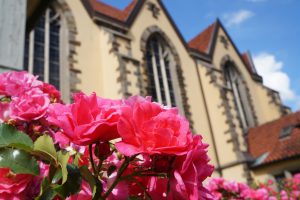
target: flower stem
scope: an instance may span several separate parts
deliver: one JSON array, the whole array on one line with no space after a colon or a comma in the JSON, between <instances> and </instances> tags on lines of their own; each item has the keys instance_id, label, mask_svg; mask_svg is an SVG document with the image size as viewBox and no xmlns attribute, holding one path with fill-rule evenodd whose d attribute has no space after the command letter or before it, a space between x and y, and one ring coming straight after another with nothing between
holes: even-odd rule
<instances>
[{"instance_id":1,"label":"flower stem","mask_svg":"<svg viewBox=\"0 0 300 200\"><path fill-rule=\"evenodd\" d=\"M132 161L135 157L135 155L131 157L125 157L125 159L120 168L114 181L110 187L100 199L102 200L103 198L103 200L107 198L110 194L112 191L121 180L121 177L124 172L127 168L131 160Z\"/></svg>"},{"instance_id":2,"label":"flower stem","mask_svg":"<svg viewBox=\"0 0 300 200\"><path fill-rule=\"evenodd\" d=\"M92 144L90 144L89 147L89 152L90 160L94 174L94 175L98 177L98 176L95 165L93 158Z\"/></svg>"},{"instance_id":3,"label":"flower stem","mask_svg":"<svg viewBox=\"0 0 300 200\"><path fill-rule=\"evenodd\" d=\"M151 196L150 195L147 191L147 190L139 181L134 178L130 180L134 181L142 190L143 190L146 197L146 200L152 200Z\"/></svg>"}]
</instances>

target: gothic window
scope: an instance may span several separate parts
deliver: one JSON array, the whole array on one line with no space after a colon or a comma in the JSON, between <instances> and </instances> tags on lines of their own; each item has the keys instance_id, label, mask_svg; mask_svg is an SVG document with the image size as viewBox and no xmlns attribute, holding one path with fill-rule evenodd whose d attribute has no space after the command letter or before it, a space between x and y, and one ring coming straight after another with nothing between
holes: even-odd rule
<instances>
[{"instance_id":1,"label":"gothic window","mask_svg":"<svg viewBox=\"0 0 300 200\"><path fill-rule=\"evenodd\" d=\"M152 97L154 101L161 103L168 106L176 106L176 100L174 90L174 81L176 78L174 73L176 66L173 56L170 49L164 40L160 36L159 34L153 34L149 39L147 43L147 50L146 54L148 74L148 92Z\"/></svg>"},{"instance_id":2,"label":"gothic window","mask_svg":"<svg viewBox=\"0 0 300 200\"><path fill-rule=\"evenodd\" d=\"M231 89L233 94L234 100L240 119L243 129L246 130L250 127L254 126L254 121L252 112L250 106L250 104L247 93L246 88L242 80L242 78L231 62L227 62L224 69L225 73L225 78L227 86L227 87Z\"/></svg>"},{"instance_id":3,"label":"gothic window","mask_svg":"<svg viewBox=\"0 0 300 200\"><path fill-rule=\"evenodd\" d=\"M59 90L61 86L60 75L60 48L61 22L60 15L52 8L48 8L38 21L34 29L26 36L25 41L24 68L31 73L39 76L39 79L43 81L54 85Z\"/></svg>"}]
</instances>

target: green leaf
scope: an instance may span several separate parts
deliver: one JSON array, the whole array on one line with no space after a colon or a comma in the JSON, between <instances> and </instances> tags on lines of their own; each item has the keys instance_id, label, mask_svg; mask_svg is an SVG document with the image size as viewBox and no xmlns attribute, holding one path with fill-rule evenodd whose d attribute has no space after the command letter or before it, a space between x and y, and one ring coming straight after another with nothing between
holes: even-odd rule
<instances>
[{"instance_id":1,"label":"green leaf","mask_svg":"<svg viewBox=\"0 0 300 200\"><path fill-rule=\"evenodd\" d=\"M59 151L57 155L57 161L60 167L61 167L62 173L62 184L63 184L67 181L68 173L67 167L68 161L70 156L69 153L65 153L61 151Z\"/></svg>"},{"instance_id":2,"label":"green leaf","mask_svg":"<svg viewBox=\"0 0 300 200\"><path fill-rule=\"evenodd\" d=\"M0 148L5 147L14 147L26 150L31 150L33 146L33 143L30 137L26 134L20 131L19 131L13 126L5 124L0 124Z\"/></svg>"},{"instance_id":3,"label":"green leaf","mask_svg":"<svg viewBox=\"0 0 300 200\"><path fill-rule=\"evenodd\" d=\"M88 182L91 189L92 192L93 190L93 199L99 199L99 198L101 195L103 190L103 186L101 182L96 178L94 177L90 171L87 166L82 166L80 169L81 177L87 182Z\"/></svg>"},{"instance_id":4,"label":"green leaf","mask_svg":"<svg viewBox=\"0 0 300 200\"><path fill-rule=\"evenodd\" d=\"M76 193L80 190L81 182L81 178L79 169L75 166L70 164L67 165L68 174L67 181L62 185L55 187L54 189L61 197L65 198L71 195Z\"/></svg>"},{"instance_id":5,"label":"green leaf","mask_svg":"<svg viewBox=\"0 0 300 200\"><path fill-rule=\"evenodd\" d=\"M56 196L56 192L51 188L49 182L47 178L44 178L42 182L42 185L41 190L39 196L34 199L36 200L51 200Z\"/></svg>"},{"instance_id":6,"label":"green leaf","mask_svg":"<svg viewBox=\"0 0 300 200\"><path fill-rule=\"evenodd\" d=\"M92 175L91 171L86 167L88 166L83 166L81 167L80 168L80 172L81 176L85 181L89 183L91 190L92 192L93 190L93 199L99 199L99 198L101 195L103 190L103 186L101 182L96 178Z\"/></svg>"},{"instance_id":7,"label":"green leaf","mask_svg":"<svg viewBox=\"0 0 300 200\"><path fill-rule=\"evenodd\" d=\"M40 200L53 200L53 198L58 194L50 187L48 188L43 192L41 196L36 199Z\"/></svg>"},{"instance_id":8,"label":"green leaf","mask_svg":"<svg viewBox=\"0 0 300 200\"><path fill-rule=\"evenodd\" d=\"M79 153L75 153L77 154L73 155L74 160L73 158L73 164L76 166L80 165L79 164L79 160L81 155Z\"/></svg>"},{"instance_id":9,"label":"green leaf","mask_svg":"<svg viewBox=\"0 0 300 200\"><path fill-rule=\"evenodd\" d=\"M87 166L84 166L80 167L80 172L82 177L85 181L89 183L91 189L93 190L93 189L96 185L95 177L94 177L90 171Z\"/></svg>"},{"instance_id":10,"label":"green leaf","mask_svg":"<svg viewBox=\"0 0 300 200\"><path fill-rule=\"evenodd\" d=\"M47 135L43 135L36 140L34 144L34 151L39 155L51 161L54 161L56 166L58 166L59 165L61 169L62 179L62 184L64 184L66 182L68 174L67 167L68 161L70 156L69 153L61 151L57 152L56 151L53 141L51 137Z\"/></svg>"},{"instance_id":11,"label":"green leaf","mask_svg":"<svg viewBox=\"0 0 300 200\"><path fill-rule=\"evenodd\" d=\"M61 181L62 175L62 170L60 169L58 169L52 179L51 183L53 184L57 184L59 181L60 179Z\"/></svg>"},{"instance_id":12,"label":"green leaf","mask_svg":"<svg viewBox=\"0 0 300 200\"><path fill-rule=\"evenodd\" d=\"M40 136L34 143L34 151L37 152L42 153L44 157L46 154L46 158L51 161L51 159L55 161L57 160L57 155L54 144L52 138L48 135L42 135L44 136Z\"/></svg>"},{"instance_id":13,"label":"green leaf","mask_svg":"<svg viewBox=\"0 0 300 200\"><path fill-rule=\"evenodd\" d=\"M9 149L0 149L0 167L10 168L14 173L19 174L26 174L39 175L39 166L35 158L29 154L22 150L17 149L13 149L7 148Z\"/></svg>"}]
</instances>

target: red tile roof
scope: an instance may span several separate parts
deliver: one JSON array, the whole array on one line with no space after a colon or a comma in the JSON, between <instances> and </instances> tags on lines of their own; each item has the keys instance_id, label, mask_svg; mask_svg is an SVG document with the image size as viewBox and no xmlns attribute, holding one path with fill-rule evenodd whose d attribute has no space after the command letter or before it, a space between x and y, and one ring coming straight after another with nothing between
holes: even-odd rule
<instances>
[{"instance_id":1,"label":"red tile roof","mask_svg":"<svg viewBox=\"0 0 300 200\"><path fill-rule=\"evenodd\" d=\"M264 154L267 156L260 164L264 164L268 163L282 160L296 156L300 155L300 111L292 113L281 118L277 120L250 129L248 135L248 148L249 152L254 158L258 158ZM293 126L289 135L283 138L279 138L282 131L282 129L289 126Z\"/></svg>"},{"instance_id":2,"label":"red tile roof","mask_svg":"<svg viewBox=\"0 0 300 200\"><path fill-rule=\"evenodd\" d=\"M133 0L125 9L121 10L105 3L101 1L97 0L88 0L93 10L94 11L104 15L121 22L126 22L126 21L137 4L138 2L138 0Z\"/></svg>"},{"instance_id":3,"label":"red tile roof","mask_svg":"<svg viewBox=\"0 0 300 200\"><path fill-rule=\"evenodd\" d=\"M209 53L209 49L210 47L211 41L213 38L213 34L215 27L216 23L214 23L209 26L202 32L194 38L188 42L188 46L192 49L196 50L202 53L206 53L205 54Z\"/></svg>"},{"instance_id":4,"label":"red tile roof","mask_svg":"<svg viewBox=\"0 0 300 200\"><path fill-rule=\"evenodd\" d=\"M247 52L246 52L241 55L243 60L244 60L244 62L246 65L247 70L251 73L254 73L251 66L251 62L252 61L248 60L252 58L249 58L249 56Z\"/></svg>"}]
</instances>

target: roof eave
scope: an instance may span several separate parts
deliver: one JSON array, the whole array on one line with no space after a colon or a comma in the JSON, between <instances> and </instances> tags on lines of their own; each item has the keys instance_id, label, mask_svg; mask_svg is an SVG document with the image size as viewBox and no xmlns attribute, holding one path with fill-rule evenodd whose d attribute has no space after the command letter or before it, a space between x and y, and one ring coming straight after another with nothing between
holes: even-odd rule
<instances>
[{"instance_id":1,"label":"roof eave","mask_svg":"<svg viewBox=\"0 0 300 200\"><path fill-rule=\"evenodd\" d=\"M296 154L292 156L283 158L284 159L278 159L273 161L265 162L259 165L255 166L250 166L251 169L257 169L259 168L268 166L274 164L281 162L292 160L300 159L300 153L298 154Z\"/></svg>"},{"instance_id":2,"label":"roof eave","mask_svg":"<svg viewBox=\"0 0 300 200\"><path fill-rule=\"evenodd\" d=\"M210 63L212 62L212 58L207 54L202 52L199 52L198 50L190 48L189 51L190 56L196 59L199 59L206 62Z\"/></svg>"}]
</instances>

